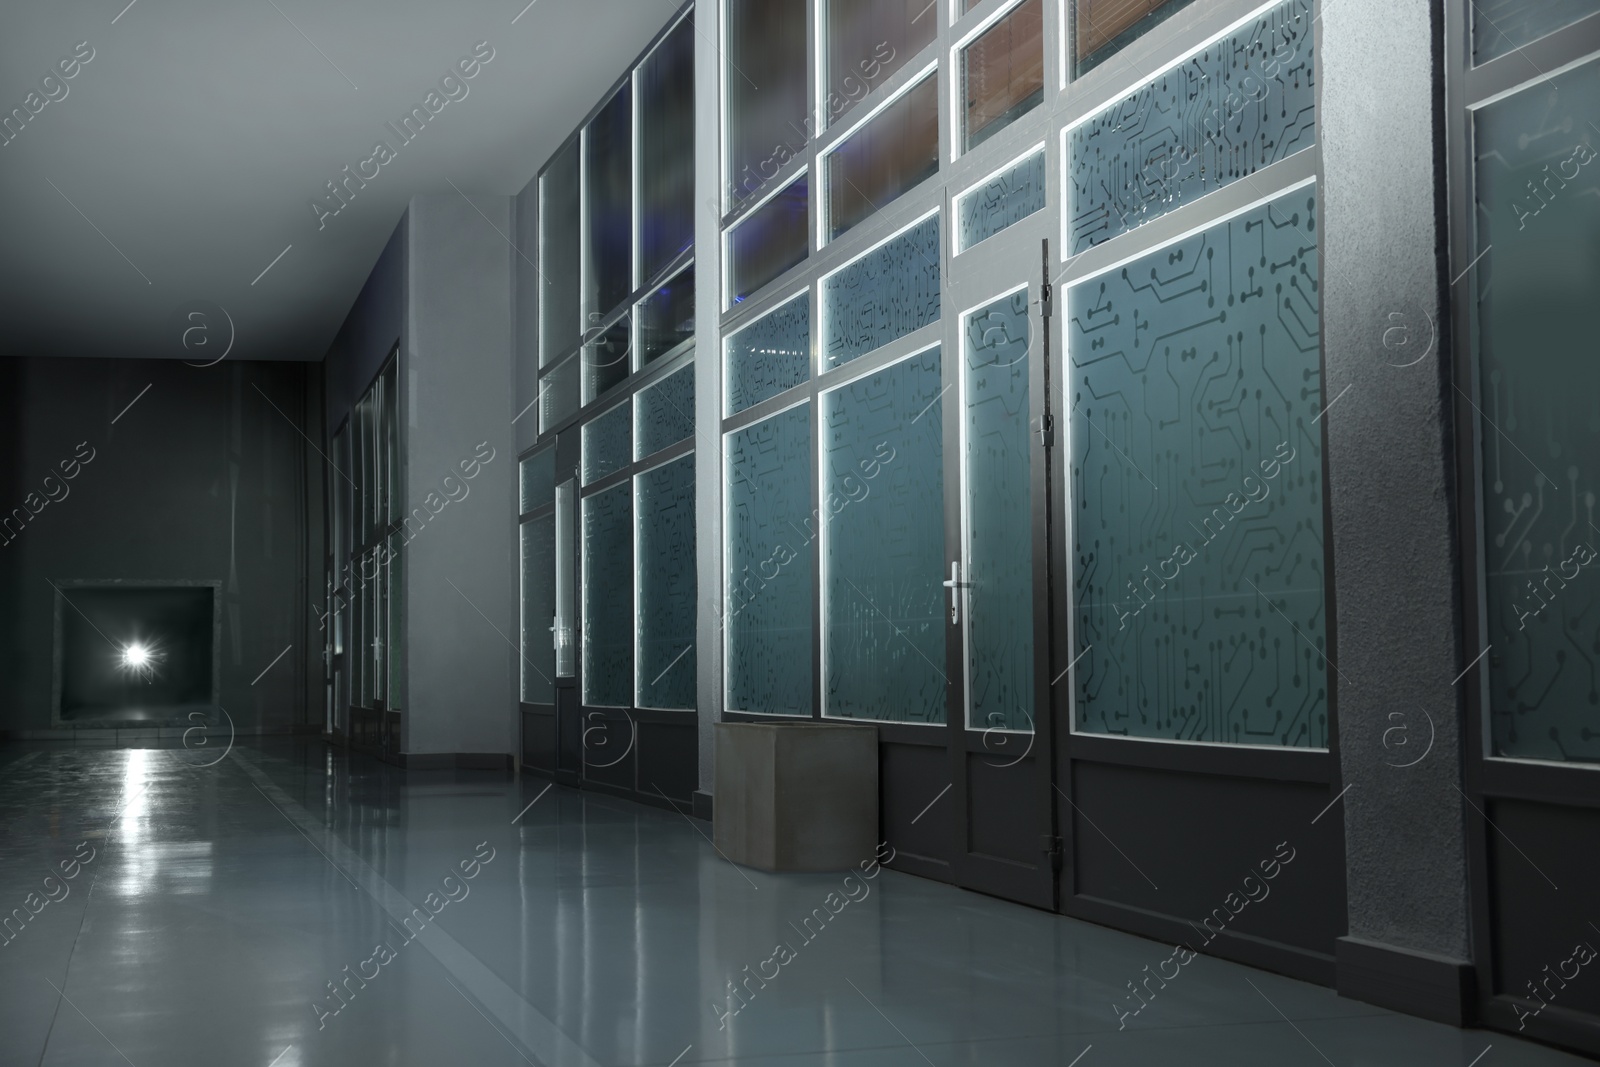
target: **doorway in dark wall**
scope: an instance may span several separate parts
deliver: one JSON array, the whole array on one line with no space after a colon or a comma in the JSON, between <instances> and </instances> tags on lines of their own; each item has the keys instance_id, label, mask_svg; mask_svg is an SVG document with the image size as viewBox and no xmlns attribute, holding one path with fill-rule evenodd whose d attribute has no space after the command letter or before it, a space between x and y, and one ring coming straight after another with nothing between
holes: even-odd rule
<instances>
[{"instance_id":1,"label":"doorway in dark wall","mask_svg":"<svg viewBox=\"0 0 1600 1067\"><path fill-rule=\"evenodd\" d=\"M217 702L215 639L219 625L216 584L97 584L81 581L59 581L56 618L57 714L62 723L78 724L89 721L161 721L190 708L212 708Z\"/></svg>"}]
</instances>

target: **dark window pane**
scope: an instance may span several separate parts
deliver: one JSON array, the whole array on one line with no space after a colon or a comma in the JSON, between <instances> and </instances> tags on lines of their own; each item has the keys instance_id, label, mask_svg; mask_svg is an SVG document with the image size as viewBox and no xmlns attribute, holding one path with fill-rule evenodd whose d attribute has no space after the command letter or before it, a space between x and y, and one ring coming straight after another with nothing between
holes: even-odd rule
<instances>
[{"instance_id":1,"label":"dark window pane","mask_svg":"<svg viewBox=\"0 0 1600 1067\"><path fill-rule=\"evenodd\" d=\"M731 208L759 195L765 182L774 177L782 164L802 150L816 130L808 112L807 36L807 0L727 0L727 68L724 75L727 88L727 186Z\"/></svg>"},{"instance_id":2,"label":"dark window pane","mask_svg":"<svg viewBox=\"0 0 1600 1067\"><path fill-rule=\"evenodd\" d=\"M580 306L580 159L578 138L574 138L552 161L540 181L540 231L541 319L540 366L546 365L577 345L582 331L582 314Z\"/></svg>"},{"instance_id":3,"label":"dark window pane","mask_svg":"<svg viewBox=\"0 0 1600 1067\"><path fill-rule=\"evenodd\" d=\"M807 257L808 253L808 175L802 174L786 188L739 223L730 233L729 242L731 302L738 303Z\"/></svg>"},{"instance_id":4,"label":"dark window pane","mask_svg":"<svg viewBox=\"0 0 1600 1067\"><path fill-rule=\"evenodd\" d=\"M694 242L694 157L693 70L695 33L692 12L664 39L639 70L640 130L641 278L648 283Z\"/></svg>"},{"instance_id":5,"label":"dark window pane","mask_svg":"<svg viewBox=\"0 0 1600 1067\"><path fill-rule=\"evenodd\" d=\"M692 265L642 300L637 307L642 368L693 336L695 325L695 275Z\"/></svg>"},{"instance_id":6,"label":"dark window pane","mask_svg":"<svg viewBox=\"0 0 1600 1067\"><path fill-rule=\"evenodd\" d=\"M828 65L826 106L829 124L848 112L857 101L883 82L934 41L939 16L937 3L929 0L828 0L827 17Z\"/></svg>"},{"instance_id":7,"label":"dark window pane","mask_svg":"<svg viewBox=\"0 0 1600 1067\"><path fill-rule=\"evenodd\" d=\"M554 498L555 476L555 449L547 448L540 452L522 461L520 465L520 512L524 514L552 502Z\"/></svg>"},{"instance_id":8,"label":"dark window pane","mask_svg":"<svg viewBox=\"0 0 1600 1067\"><path fill-rule=\"evenodd\" d=\"M1042 0L1027 0L989 28L964 49L962 57L962 80L965 104L963 150L974 148L1039 104L1043 97L1044 66L1042 20Z\"/></svg>"},{"instance_id":9,"label":"dark window pane","mask_svg":"<svg viewBox=\"0 0 1600 1067\"><path fill-rule=\"evenodd\" d=\"M1191 2L1193 0L1074 0L1076 73L1080 75L1097 66L1124 46Z\"/></svg>"},{"instance_id":10,"label":"dark window pane","mask_svg":"<svg viewBox=\"0 0 1600 1067\"><path fill-rule=\"evenodd\" d=\"M931 73L846 139L826 158L829 231L831 238L840 235L938 171L938 102L937 77Z\"/></svg>"},{"instance_id":11,"label":"dark window pane","mask_svg":"<svg viewBox=\"0 0 1600 1067\"><path fill-rule=\"evenodd\" d=\"M582 353L583 369L583 399L585 403L594 400L625 379L630 369L631 337L631 316L626 315L602 331L591 331Z\"/></svg>"},{"instance_id":12,"label":"dark window pane","mask_svg":"<svg viewBox=\"0 0 1600 1067\"><path fill-rule=\"evenodd\" d=\"M631 95L625 84L587 127L587 211L589 258L586 272L587 288L587 309L590 315L607 313L628 297L632 290Z\"/></svg>"},{"instance_id":13,"label":"dark window pane","mask_svg":"<svg viewBox=\"0 0 1600 1067\"><path fill-rule=\"evenodd\" d=\"M576 412L580 406L579 393L580 380L579 375L580 355L576 353L549 370L540 380L541 397L540 434L546 433Z\"/></svg>"}]
</instances>

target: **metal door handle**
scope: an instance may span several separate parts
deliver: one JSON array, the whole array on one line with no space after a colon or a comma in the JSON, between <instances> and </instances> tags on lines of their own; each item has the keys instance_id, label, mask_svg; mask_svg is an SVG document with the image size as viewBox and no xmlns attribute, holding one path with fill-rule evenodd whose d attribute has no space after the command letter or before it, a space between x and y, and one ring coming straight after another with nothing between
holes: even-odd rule
<instances>
[{"instance_id":1,"label":"metal door handle","mask_svg":"<svg viewBox=\"0 0 1600 1067\"><path fill-rule=\"evenodd\" d=\"M942 583L943 587L951 590L951 624L955 625L960 623L960 590L971 588L971 583L960 581L960 561L951 561L951 578Z\"/></svg>"}]
</instances>

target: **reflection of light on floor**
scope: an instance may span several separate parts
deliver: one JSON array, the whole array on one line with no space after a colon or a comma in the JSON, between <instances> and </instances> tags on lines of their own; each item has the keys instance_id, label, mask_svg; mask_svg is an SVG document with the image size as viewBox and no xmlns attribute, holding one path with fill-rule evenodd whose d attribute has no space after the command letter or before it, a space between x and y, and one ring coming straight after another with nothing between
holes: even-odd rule
<instances>
[{"instance_id":1,"label":"reflection of light on floor","mask_svg":"<svg viewBox=\"0 0 1600 1067\"><path fill-rule=\"evenodd\" d=\"M157 772L163 767L153 749L128 749L126 755L121 812L113 839L119 857L114 875L101 885L112 894L135 897L158 893L189 895L209 892L214 869L213 844L210 840L158 841L151 822L154 811L152 798L161 782Z\"/></svg>"}]
</instances>

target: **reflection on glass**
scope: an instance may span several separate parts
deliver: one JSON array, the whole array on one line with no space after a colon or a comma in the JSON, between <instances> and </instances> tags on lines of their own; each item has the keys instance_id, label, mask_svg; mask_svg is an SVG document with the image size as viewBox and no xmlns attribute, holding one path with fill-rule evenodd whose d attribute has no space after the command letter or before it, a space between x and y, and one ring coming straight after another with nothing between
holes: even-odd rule
<instances>
[{"instance_id":1,"label":"reflection on glass","mask_svg":"<svg viewBox=\"0 0 1600 1067\"><path fill-rule=\"evenodd\" d=\"M924 50L935 38L939 16L936 3L928 0L827 0L826 32L828 60L826 94L828 125L845 115L860 100Z\"/></svg>"},{"instance_id":2,"label":"reflection on glass","mask_svg":"<svg viewBox=\"0 0 1600 1067\"><path fill-rule=\"evenodd\" d=\"M727 190L730 210L762 194L786 161L801 153L816 129L808 113L808 0L726 0L726 63L723 74L727 98Z\"/></svg>"},{"instance_id":3,"label":"reflection on glass","mask_svg":"<svg viewBox=\"0 0 1600 1067\"><path fill-rule=\"evenodd\" d=\"M963 121L963 150L970 150L1012 123L1043 100L1044 66L1042 0L1026 0L999 20L962 50L961 73L964 104Z\"/></svg>"},{"instance_id":4,"label":"reflection on glass","mask_svg":"<svg viewBox=\"0 0 1600 1067\"><path fill-rule=\"evenodd\" d=\"M965 640L967 664L967 725L973 729L1033 730L1034 699L1033 656L1033 602L1029 350L1031 343L1028 291L1023 289L969 312L964 321L962 379L965 516Z\"/></svg>"},{"instance_id":5,"label":"reflection on glass","mask_svg":"<svg viewBox=\"0 0 1600 1067\"><path fill-rule=\"evenodd\" d=\"M629 707L633 696L633 622L632 489L626 482L583 499L583 676L584 704L595 706Z\"/></svg>"},{"instance_id":6,"label":"reflection on glass","mask_svg":"<svg viewBox=\"0 0 1600 1067\"><path fill-rule=\"evenodd\" d=\"M731 303L739 303L794 266L806 259L809 251L808 218L809 176L802 174L773 199L757 208L728 232L727 243Z\"/></svg>"},{"instance_id":7,"label":"reflection on glass","mask_svg":"<svg viewBox=\"0 0 1600 1067\"><path fill-rule=\"evenodd\" d=\"M1594 358L1595 294L1600 291L1600 139L1591 123L1600 112L1600 65L1592 62L1485 106L1475 114L1477 246L1462 255L1482 258L1475 270L1483 532L1490 739L1494 755L1565 762L1600 762L1600 735L1595 729L1600 682L1593 652L1600 643L1600 532L1595 500L1600 496L1600 363Z\"/></svg>"},{"instance_id":8,"label":"reflection on glass","mask_svg":"<svg viewBox=\"0 0 1600 1067\"><path fill-rule=\"evenodd\" d=\"M551 161L539 184L540 240L540 365L544 366L577 346L582 330L580 244L580 144L575 136Z\"/></svg>"},{"instance_id":9,"label":"reflection on glass","mask_svg":"<svg viewBox=\"0 0 1600 1067\"><path fill-rule=\"evenodd\" d=\"M907 358L824 396L823 521L825 715L888 721L939 723L946 721L947 688L943 575L945 565L941 356L937 348Z\"/></svg>"},{"instance_id":10,"label":"reflection on glass","mask_svg":"<svg viewBox=\"0 0 1600 1067\"><path fill-rule=\"evenodd\" d=\"M811 355L810 294L806 291L727 337L725 341L727 414L731 415L809 380Z\"/></svg>"},{"instance_id":11,"label":"reflection on glass","mask_svg":"<svg viewBox=\"0 0 1600 1067\"><path fill-rule=\"evenodd\" d=\"M828 277L823 283L824 319L826 332L825 369L836 368L940 318L940 255L939 218L936 213Z\"/></svg>"},{"instance_id":12,"label":"reflection on glass","mask_svg":"<svg viewBox=\"0 0 1600 1067\"><path fill-rule=\"evenodd\" d=\"M1122 234L1313 145L1317 133L1312 0L1284 0L1219 39L1205 45L1183 64L1163 73L1069 130L1066 162L1071 215L1070 248L1073 254Z\"/></svg>"},{"instance_id":13,"label":"reflection on glass","mask_svg":"<svg viewBox=\"0 0 1600 1067\"><path fill-rule=\"evenodd\" d=\"M636 311L639 323L639 342L641 350L641 369L693 336L695 327L695 273L692 265L639 302Z\"/></svg>"},{"instance_id":14,"label":"reflection on glass","mask_svg":"<svg viewBox=\"0 0 1600 1067\"><path fill-rule=\"evenodd\" d=\"M1067 295L1066 352L1074 579L1075 641L1086 656L1075 670L1079 731L1200 742L1324 749L1329 738L1321 438L1314 420L1324 405L1320 367L1319 214L1315 190L1299 189L1071 288Z\"/></svg>"},{"instance_id":15,"label":"reflection on glass","mask_svg":"<svg viewBox=\"0 0 1600 1067\"><path fill-rule=\"evenodd\" d=\"M386 699L389 711L399 710L403 705L403 661L401 653L405 596L403 548L405 541L404 533L396 533L389 538L389 558L385 567L384 590L388 611L386 630L387 638L387 650L386 659L388 674Z\"/></svg>"},{"instance_id":16,"label":"reflection on glass","mask_svg":"<svg viewBox=\"0 0 1600 1067\"><path fill-rule=\"evenodd\" d=\"M661 40L639 69L640 213L641 279L648 284L694 243L694 154L693 77L695 12L691 9L680 23Z\"/></svg>"},{"instance_id":17,"label":"reflection on glass","mask_svg":"<svg viewBox=\"0 0 1600 1067\"><path fill-rule=\"evenodd\" d=\"M1045 207L1046 203L1046 158L1042 149L1020 161L963 195L957 203L959 251L964 251Z\"/></svg>"},{"instance_id":18,"label":"reflection on glass","mask_svg":"<svg viewBox=\"0 0 1600 1067\"><path fill-rule=\"evenodd\" d=\"M588 259L585 272L585 310L592 315L604 315L612 310L632 292L632 143L631 92L625 83L586 128L587 157L586 166L587 193Z\"/></svg>"},{"instance_id":19,"label":"reflection on glass","mask_svg":"<svg viewBox=\"0 0 1600 1067\"><path fill-rule=\"evenodd\" d=\"M723 628L725 632L726 709L739 711L810 716L813 704L812 671L812 563L818 516L811 503L809 406L802 405L725 436L727 510Z\"/></svg>"},{"instance_id":20,"label":"reflection on glass","mask_svg":"<svg viewBox=\"0 0 1600 1067\"><path fill-rule=\"evenodd\" d=\"M696 705L696 629L697 569L695 547L694 457L691 453L637 477L639 520L638 570L638 706L665 709L693 709Z\"/></svg>"},{"instance_id":21,"label":"reflection on glass","mask_svg":"<svg viewBox=\"0 0 1600 1067\"><path fill-rule=\"evenodd\" d=\"M569 678L574 677L576 662L575 649L576 605L574 563L575 504L577 488L575 479L567 479L557 486L555 516L556 520L555 541L556 547L555 578L556 596L554 630L554 646L556 677Z\"/></svg>"},{"instance_id":22,"label":"reflection on glass","mask_svg":"<svg viewBox=\"0 0 1600 1067\"><path fill-rule=\"evenodd\" d=\"M694 431L694 410L695 396L694 365L690 363L653 385L640 391L636 396L636 422L635 459L642 459L691 436Z\"/></svg>"},{"instance_id":23,"label":"reflection on glass","mask_svg":"<svg viewBox=\"0 0 1600 1067\"><path fill-rule=\"evenodd\" d=\"M1194 0L1072 0L1074 15L1074 36L1077 75L1081 75L1099 65L1122 48Z\"/></svg>"},{"instance_id":24,"label":"reflection on glass","mask_svg":"<svg viewBox=\"0 0 1600 1067\"><path fill-rule=\"evenodd\" d=\"M582 427L582 483L585 487L628 465L631 458L631 407L627 400L603 413L588 420Z\"/></svg>"},{"instance_id":25,"label":"reflection on glass","mask_svg":"<svg viewBox=\"0 0 1600 1067\"><path fill-rule=\"evenodd\" d=\"M1475 63L1484 63L1550 34L1600 10L1596 0L1472 0L1473 59Z\"/></svg>"},{"instance_id":26,"label":"reflection on glass","mask_svg":"<svg viewBox=\"0 0 1600 1067\"><path fill-rule=\"evenodd\" d=\"M547 448L526 458L520 463L520 494L519 513L524 514L553 501L555 478L555 448Z\"/></svg>"},{"instance_id":27,"label":"reflection on glass","mask_svg":"<svg viewBox=\"0 0 1600 1067\"><path fill-rule=\"evenodd\" d=\"M580 367L580 353L574 353L566 359L545 373L540 379L541 396L540 407L540 434L547 433L574 414L579 409Z\"/></svg>"},{"instance_id":28,"label":"reflection on glass","mask_svg":"<svg viewBox=\"0 0 1600 1067\"><path fill-rule=\"evenodd\" d=\"M521 698L523 702L549 704L554 702L555 659L553 634L556 612L555 582L556 560L556 517L553 512L521 525L521 613L522 627Z\"/></svg>"},{"instance_id":29,"label":"reflection on glass","mask_svg":"<svg viewBox=\"0 0 1600 1067\"><path fill-rule=\"evenodd\" d=\"M931 73L844 139L825 158L829 236L837 237L938 172L938 94L936 73Z\"/></svg>"}]
</instances>

